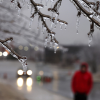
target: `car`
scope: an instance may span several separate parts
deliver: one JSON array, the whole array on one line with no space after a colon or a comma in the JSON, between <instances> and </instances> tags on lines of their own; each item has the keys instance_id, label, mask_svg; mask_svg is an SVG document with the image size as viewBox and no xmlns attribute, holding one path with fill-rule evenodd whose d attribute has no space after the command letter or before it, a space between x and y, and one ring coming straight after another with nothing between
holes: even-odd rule
<instances>
[{"instance_id":1,"label":"car","mask_svg":"<svg viewBox=\"0 0 100 100\"><path fill-rule=\"evenodd\" d=\"M31 77L32 75L32 70L28 69L27 69L25 73L22 68L19 68L17 71L17 77L23 77L21 76Z\"/></svg>"},{"instance_id":2,"label":"car","mask_svg":"<svg viewBox=\"0 0 100 100\"><path fill-rule=\"evenodd\" d=\"M39 81L43 81L41 82L47 83L51 82L53 79L52 73L49 72L39 71L36 76L36 80Z\"/></svg>"}]
</instances>

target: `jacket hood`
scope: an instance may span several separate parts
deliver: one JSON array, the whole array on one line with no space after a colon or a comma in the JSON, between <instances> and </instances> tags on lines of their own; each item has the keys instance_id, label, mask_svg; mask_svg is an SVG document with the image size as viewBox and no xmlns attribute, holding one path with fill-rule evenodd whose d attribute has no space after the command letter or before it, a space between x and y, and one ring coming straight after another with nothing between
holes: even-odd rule
<instances>
[{"instance_id":1,"label":"jacket hood","mask_svg":"<svg viewBox=\"0 0 100 100\"><path fill-rule=\"evenodd\" d=\"M81 63L81 66L85 66L87 71L88 69L88 64L86 62L82 62L84 63Z\"/></svg>"}]
</instances>

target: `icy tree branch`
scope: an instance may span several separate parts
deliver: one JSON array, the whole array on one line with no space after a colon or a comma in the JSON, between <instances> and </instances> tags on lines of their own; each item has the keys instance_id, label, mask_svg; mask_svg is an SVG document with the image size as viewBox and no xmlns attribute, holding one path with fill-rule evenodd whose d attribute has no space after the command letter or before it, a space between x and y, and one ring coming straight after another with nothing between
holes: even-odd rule
<instances>
[{"instance_id":1,"label":"icy tree branch","mask_svg":"<svg viewBox=\"0 0 100 100\"><path fill-rule=\"evenodd\" d=\"M48 18L49 19L54 22L55 18L55 17L52 18L51 16L41 13L39 9L44 6L41 4L36 3L32 0L30 0L30 1L34 7L35 10L31 17L34 18L35 15L38 14L42 22L42 24L46 29L47 32L50 33L51 39L51 41L56 41L54 42L58 43L59 42L55 39L57 38L55 38L52 40L52 34L56 35L55 34L55 32L54 32L51 30L50 30L45 21L45 18ZM67 24L68 24L68 23L62 20L58 19L57 20L57 21ZM39 6L40 6L40 7L39 8ZM53 20L51 20L51 19L52 19Z\"/></svg>"},{"instance_id":2,"label":"icy tree branch","mask_svg":"<svg viewBox=\"0 0 100 100\"><path fill-rule=\"evenodd\" d=\"M48 36L45 38L45 42L48 42L48 38L49 38L50 41L49 42L54 43L55 43L57 47L58 42L54 36L55 36L55 32L53 32L53 24L55 24L55 27L58 22L61 23L61 27L62 29L62 25L65 24L65 27L68 23L62 20L58 19L59 12L58 12L60 5L61 7L62 0L57 0L53 7L49 8L48 7L48 11L51 11L52 12L52 16L47 15L42 13L40 10L41 7L42 9L43 5L35 2L35 0L28 0L31 2L28 2L31 7L34 8L34 14L33 12L31 18L33 18L37 15L39 16L38 21L42 20L40 21L42 21L42 25L44 29L48 32ZM91 23L90 24L90 32L88 33L89 39L89 44L92 39L92 35L94 31L94 25L96 25L99 29L100 27L100 11L99 13L100 5L100 1L92 2L87 1L89 0L70 0L76 7L78 11L77 16L77 24L76 22L77 33L78 35L79 19L82 13L85 17L87 17ZM48 27L46 21L44 20L49 19L50 19L51 23L52 21L51 28ZM18 2L16 3L19 8L21 8L20 2ZM54 2L54 0L49 0L52 2ZM15 2L15 0L10 1L13 2ZM53 17L53 14L55 14L55 17ZM84 8L88 8L88 10L86 9ZM50 38L51 36L51 40Z\"/></svg>"},{"instance_id":3,"label":"icy tree branch","mask_svg":"<svg viewBox=\"0 0 100 100\"><path fill-rule=\"evenodd\" d=\"M92 21L94 24L96 24L97 26L100 27L100 22L98 21L95 18L92 17L96 15L97 16L100 15L100 13L98 12L98 10L96 10L95 8L93 8L90 6L92 4L92 5L96 5L96 3L93 2L88 2L87 0L72 0L76 5L78 7L78 9L80 9L86 15L86 17L88 17L90 19L90 21ZM81 5L81 3L89 6L88 7L90 7L91 10L93 10L93 11L88 11ZM100 3L98 0L97 3ZM84 1L82 2L82 1ZM80 2L81 2L81 3ZM98 5L97 5L98 6ZM98 8L98 7L97 7Z\"/></svg>"},{"instance_id":4,"label":"icy tree branch","mask_svg":"<svg viewBox=\"0 0 100 100\"><path fill-rule=\"evenodd\" d=\"M5 49L9 51L12 56L18 59L26 59L26 57L23 57L16 53L16 52L7 44L13 40L13 38L11 37L9 38L4 39L6 40L1 40L0 38L0 42Z\"/></svg>"},{"instance_id":5,"label":"icy tree branch","mask_svg":"<svg viewBox=\"0 0 100 100\"><path fill-rule=\"evenodd\" d=\"M62 0L58 0L54 5L54 7L52 8L48 8L48 11L51 11L56 13L59 14L58 10L61 5Z\"/></svg>"},{"instance_id":6,"label":"icy tree branch","mask_svg":"<svg viewBox=\"0 0 100 100\"><path fill-rule=\"evenodd\" d=\"M4 39L6 40L1 40L0 38L0 42L3 47L10 52L11 55L19 60L19 63L20 61L23 67L23 69L26 73L27 66L27 63L26 62L27 58L25 57L23 57L16 53L16 52L7 44L13 40L13 38L11 37L9 38Z\"/></svg>"}]
</instances>

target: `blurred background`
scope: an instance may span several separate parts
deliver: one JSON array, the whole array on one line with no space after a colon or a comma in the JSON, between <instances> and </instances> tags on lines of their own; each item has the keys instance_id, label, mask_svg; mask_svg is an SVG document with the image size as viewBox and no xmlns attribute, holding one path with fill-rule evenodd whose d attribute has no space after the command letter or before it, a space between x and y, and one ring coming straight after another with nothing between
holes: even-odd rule
<instances>
[{"instance_id":1,"label":"blurred background","mask_svg":"<svg viewBox=\"0 0 100 100\"><path fill-rule=\"evenodd\" d=\"M7 85L8 87L11 86L15 89L13 92L17 91L23 95L20 95L26 98L27 99L12 99L10 98L14 97L12 91L10 95L11 96L6 97L10 100L44 100L42 99L49 100L72 100L73 96L71 89L71 80L73 75L75 71L80 69L80 66L81 62L87 62L89 65L89 71L91 71L93 76L93 88L89 96L89 100L99 100L100 96L100 44L99 46L100 40L100 30L99 30L95 28L94 37L90 48L88 45L88 39L87 34L89 31L89 25L90 27L88 20L83 16L81 17L80 24L79 33L77 36L76 31L76 17L77 11L73 4L68 0L63 0L60 10L60 14L59 18L68 22L69 24L67 28L67 30L60 30L59 25L59 23L54 31L56 32L56 37L59 42L59 46L57 47L57 51L55 54L53 48L49 48L48 45L45 49L44 44L44 37L42 33L41 32L42 28L41 27L37 31L38 19L37 15L32 23L29 16L31 16L30 12L31 8L26 5L24 6L19 15L19 13L10 2L10 0L4 0L3 3L0 3L0 39L4 39L9 37L13 37L13 41L9 44L13 50L17 52L19 54L27 57L28 68L25 75L23 72L22 66L20 62L16 59L11 56L9 52L2 47L2 45L0 45L0 83ZM47 8L51 6L51 2L48 2L48 6L40 10L45 14L50 14L51 16L51 13L47 11ZM1 100L7 96L2 94L0 96ZM47 19L47 23L50 28L51 23ZM45 0L43 0L43 4L45 5ZM69 9L72 9L70 13L69 14ZM42 0L38 0L35 2L39 2ZM2 92L2 89L0 88L0 92ZM66 8L66 12L62 12L65 10ZM40 27L41 26L41 21L40 23ZM7 90L5 89L4 93ZM94 0L90 0L88 1L92 1ZM4 99L4 100L8 100L8 99Z\"/></svg>"}]
</instances>

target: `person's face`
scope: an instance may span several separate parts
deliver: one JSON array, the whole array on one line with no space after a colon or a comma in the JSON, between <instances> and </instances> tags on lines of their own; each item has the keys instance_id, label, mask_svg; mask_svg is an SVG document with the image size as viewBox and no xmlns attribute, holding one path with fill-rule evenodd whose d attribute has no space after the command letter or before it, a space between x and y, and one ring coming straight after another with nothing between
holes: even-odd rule
<instances>
[{"instance_id":1,"label":"person's face","mask_svg":"<svg viewBox=\"0 0 100 100\"><path fill-rule=\"evenodd\" d=\"M84 66L82 66L81 69L82 72L86 72L86 67Z\"/></svg>"}]
</instances>

